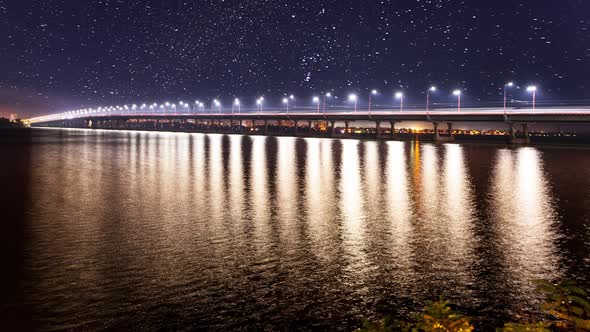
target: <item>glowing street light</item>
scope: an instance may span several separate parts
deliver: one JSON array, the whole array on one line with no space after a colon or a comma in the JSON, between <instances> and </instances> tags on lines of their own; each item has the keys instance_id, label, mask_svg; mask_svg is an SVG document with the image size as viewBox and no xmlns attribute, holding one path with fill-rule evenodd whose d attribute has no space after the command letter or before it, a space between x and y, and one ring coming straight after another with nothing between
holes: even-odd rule
<instances>
[{"instance_id":1,"label":"glowing street light","mask_svg":"<svg viewBox=\"0 0 590 332\"><path fill-rule=\"evenodd\" d=\"M356 114L357 110L357 102L358 98L356 94L351 94L348 96L348 100L352 102L354 102L354 111Z\"/></svg>"},{"instance_id":2,"label":"glowing street light","mask_svg":"<svg viewBox=\"0 0 590 332\"><path fill-rule=\"evenodd\" d=\"M509 82L505 84L504 87L503 92L504 90L503 97L503 104L504 112L506 112L507 106L507 89L513 87L514 85L514 83L513 82Z\"/></svg>"},{"instance_id":3,"label":"glowing street light","mask_svg":"<svg viewBox=\"0 0 590 332\"><path fill-rule=\"evenodd\" d=\"M291 109L294 110L295 110L295 97L292 93L289 97L289 99L291 102Z\"/></svg>"},{"instance_id":4,"label":"glowing street light","mask_svg":"<svg viewBox=\"0 0 590 332\"><path fill-rule=\"evenodd\" d=\"M532 93L532 105L533 111L535 111L535 107L536 95L537 87L535 86L528 86L526 90L531 93Z\"/></svg>"},{"instance_id":5,"label":"glowing street light","mask_svg":"<svg viewBox=\"0 0 590 332\"><path fill-rule=\"evenodd\" d=\"M195 100L195 105L197 105L197 110L194 112L197 113L201 110L201 102L197 100Z\"/></svg>"},{"instance_id":6,"label":"glowing street light","mask_svg":"<svg viewBox=\"0 0 590 332\"><path fill-rule=\"evenodd\" d=\"M369 95L368 112L370 116L371 112L371 108L372 98L373 95L377 95L378 93L379 92L375 89L372 89Z\"/></svg>"},{"instance_id":7,"label":"glowing street light","mask_svg":"<svg viewBox=\"0 0 590 332\"><path fill-rule=\"evenodd\" d=\"M315 96L314 96L312 100L314 101L312 102L317 104L317 113L320 113L320 105L319 101L320 101L319 97Z\"/></svg>"},{"instance_id":8,"label":"glowing street light","mask_svg":"<svg viewBox=\"0 0 590 332\"><path fill-rule=\"evenodd\" d=\"M330 98L332 97L332 93L330 92L328 92L323 95L323 112L325 115L326 107L326 98Z\"/></svg>"},{"instance_id":9,"label":"glowing street light","mask_svg":"<svg viewBox=\"0 0 590 332\"><path fill-rule=\"evenodd\" d=\"M232 114L235 113L235 109L237 108L238 110L238 114L239 114L241 110L240 109L241 105L240 107L240 102L238 98L235 98L232 108Z\"/></svg>"},{"instance_id":10,"label":"glowing street light","mask_svg":"<svg viewBox=\"0 0 590 332\"><path fill-rule=\"evenodd\" d=\"M461 90L457 89L453 91L453 95L456 96L457 96L458 100L457 108L459 113L461 109L461 97L462 93Z\"/></svg>"},{"instance_id":11,"label":"glowing street light","mask_svg":"<svg viewBox=\"0 0 590 332\"><path fill-rule=\"evenodd\" d=\"M221 113L221 104L219 100L215 99L213 101L214 106L218 108L218 112ZM212 114L213 112L213 106L212 108Z\"/></svg>"},{"instance_id":12,"label":"glowing street light","mask_svg":"<svg viewBox=\"0 0 590 332\"><path fill-rule=\"evenodd\" d=\"M395 94L395 98L400 100L400 112L403 112L403 102L404 96L402 92L396 92Z\"/></svg>"},{"instance_id":13,"label":"glowing street light","mask_svg":"<svg viewBox=\"0 0 590 332\"><path fill-rule=\"evenodd\" d=\"M263 103L264 99L265 98L261 97L256 101L257 107L257 111L258 109L261 114L263 110Z\"/></svg>"},{"instance_id":14,"label":"glowing street light","mask_svg":"<svg viewBox=\"0 0 590 332\"><path fill-rule=\"evenodd\" d=\"M286 105L286 112L288 115L289 111L289 98L285 97L282 99L282 103Z\"/></svg>"},{"instance_id":15,"label":"glowing street light","mask_svg":"<svg viewBox=\"0 0 590 332\"><path fill-rule=\"evenodd\" d=\"M430 98L430 93L435 92L436 92L436 88L435 86L431 86L426 92L426 111L428 114L429 110Z\"/></svg>"}]
</instances>

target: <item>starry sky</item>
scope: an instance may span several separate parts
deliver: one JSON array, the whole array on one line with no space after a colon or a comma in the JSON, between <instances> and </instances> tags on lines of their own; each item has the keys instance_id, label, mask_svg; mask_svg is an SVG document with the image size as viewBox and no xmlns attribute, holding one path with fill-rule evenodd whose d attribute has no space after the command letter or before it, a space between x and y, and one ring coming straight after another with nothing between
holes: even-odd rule
<instances>
[{"instance_id":1,"label":"starry sky","mask_svg":"<svg viewBox=\"0 0 590 332\"><path fill-rule=\"evenodd\" d=\"M423 103L425 89L433 84L440 88L439 102L451 101L450 90L463 88L465 102L481 103L501 101L504 82L513 80L523 87L532 83L539 85L539 101L581 101L590 97L590 0L546 0L314 0L92 0L0 0L0 113L17 112L24 116L40 115L72 108L129 103L220 98L230 100L237 95L246 103L261 94L277 100L286 93L294 93L304 99L321 92L333 91L342 97L353 91L364 95L373 87L388 93L403 88L409 105ZM516 100L528 98L521 88L510 96Z\"/></svg>"}]
</instances>

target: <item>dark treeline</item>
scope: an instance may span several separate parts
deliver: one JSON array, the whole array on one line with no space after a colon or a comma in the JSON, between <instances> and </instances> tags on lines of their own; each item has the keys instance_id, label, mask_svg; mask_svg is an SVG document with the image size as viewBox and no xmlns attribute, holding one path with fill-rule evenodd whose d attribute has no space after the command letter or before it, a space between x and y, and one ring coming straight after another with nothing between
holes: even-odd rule
<instances>
[{"instance_id":1,"label":"dark treeline","mask_svg":"<svg viewBox=\"0 0 590 332\"><path fill-rule=\"evenodd\" d=\"M25 126L23 122L19 119L12 121L6 118L0 118L0 129L13 128L24 128Z\"/></svg>"}]
</instances>

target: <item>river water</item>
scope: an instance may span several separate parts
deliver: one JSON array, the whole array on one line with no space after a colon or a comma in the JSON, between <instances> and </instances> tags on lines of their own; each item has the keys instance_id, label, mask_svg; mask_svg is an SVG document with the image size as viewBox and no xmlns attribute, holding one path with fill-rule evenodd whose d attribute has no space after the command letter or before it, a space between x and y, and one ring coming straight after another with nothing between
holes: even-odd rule
<instances>
[{"instance_id":1,"label":"river water","mask_svg":"<svg viewBox=\"0 0 590 332\"><path fill-rule=\"evenodd\" d=\"M590 149L582 147L511 147L487 144L436 144L425 142L376 141L177 133L37 129L0 135L2 186L0 196L5 218L2 235L4 319L20 329L54 330L69 329L201 329L284 330L288 329L353 330L365 317L374 319L387 314L410 319L426 302L443 295L474 319L483 330L510 320L524 320L537 316L540 298L531 282L535 279L576 279L583 285L590 285Z\"/></svg>"}]
</instances>

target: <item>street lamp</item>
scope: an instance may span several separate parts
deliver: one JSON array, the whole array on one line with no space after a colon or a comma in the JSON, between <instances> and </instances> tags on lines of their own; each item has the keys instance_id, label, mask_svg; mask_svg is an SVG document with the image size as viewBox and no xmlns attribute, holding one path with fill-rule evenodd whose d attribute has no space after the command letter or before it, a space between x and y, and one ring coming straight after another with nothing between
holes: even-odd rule
<instances>
[{"instance_id":1,"label":"street lamp","mask_svg":"<svg viewBox=\"0 0 590 332\"><path fill-rule=\"evenodd\" d=\"M295 110L295 97L292 93L289 97L289 99L291 102L291 109L294 110Z\"/></svg>"},{"instance_id":2,"label":"street lamp","mask_svg":"<svg viewBox=\"0 0 590 332\"><path fill-rule=\"evenodd\" d=\"M313 102L317 104L317 113L320 113L320 108L319 97L315 96L313 98Z\"/></svg>"},{"instance_id":3,"label":"street lamp","mask_svg":"<svg viewBox=\"0 0 590 332\"><path fill-rule=\"evenodd\" d=\"M325 115L326 107L326 98L330 98L332 97L332 93L330 92L328 92L324 94L323 99L323 112Z\"/></svg>"},{"instance_id":4,"label":"street lamp","mask_svg":"<svg viewBox=\"0 0 590 332\"><path fill-rule=\"evenodd\" d=\"M258 104L257 111L259 108L259 112L262 113L263 109L263 103L264 99L265 98L261 97L257 100L257 106Z\"/></svg>"},{"instance_id":5,"label":"street lamp","mask_svg":"<svg viewBox=\"0 0 590 332\"><path fill-rule=\"evenodd\" d=\"M509 82L505 84L504 87L503 92L504 90L503 99L503 103L504 113L506 113L507 105L507 89L513 87L514 85L514 83L513 82Z\"/></svg>"},{"instance_id":6,"label":"street lamp","mask_svg":"<svg viewBox=\"0 0 590 332\"><path fill-rule=\"evenodd\" d=\"M402 92L396 92L395 94L395 98L400 100L400 112L403 112L403 100L404 96Z\"/></svg>"},{"instance_id":7,"label":"street lamp","mask_svg":"<svg viewBox=\"0 0 590 332\"><path fill-rule=\"evenodd\" d=\"M428 114L429 110L430 98L430 93L436 91L436 87L434 86L432 86L427 90L426 95L426 111Z\"/></svg>"},{"instance_id":8,"label":"street lamp","mask_svg":"<svg viewBox=\"0 0 590 332\"><path fill-rule=\"evenodd\" d=\"M289 111L289 98L285 97L282 99L282 103L286 105L286 112L288 115Z\"/></svg>"},{"instance_id":9,"label":"street lamp","mask_svg":"<svg viewBox=\"0 0 590 332\"><path fill-rule=\"evenodd\" d=\"M214 104L218 109L218 112L221 113L221 104L219 100L215 99L214 100L213 102ZM212 114L213 112L213 107L212 109Z\"/></svg>"},{"instance_id":10,"label":"street lamp","mask_svg":"<svg viewBox=\"0 0 590 332\"><path fill-rule=\"evenodd\" d=\"M357 100L358 98L356 94L351 94L348 96L348 100L352 102L354 102L354 111L356 114L357 110Z\"/></svg>"},{"instance_id":11,"label":"street lamp","mask_svg":"<svg viewBox=\"0 0 590 332\"><path fill-rule=\"evenodd\" d=\"M241 105L240 107L240 102L238 98L235 98L234 103L232 109L232 114L235 113L235 108L239 109L238 110L238 114L239 114L241 110L240 109Z\"/></svg>"},{"instance_id":12,"label":"street lamp","mask_svg":"<svg viewBox=\"0 0 590 332\"><path fill-rule=\"evenodd\" d=\"M461 94L462 94L461 90L457 89L453 91L453 95L456 96L457 96L458 100L457 108L459 113L461 109Z\"/></svg>"},{"instance_id":13,"label":"street lamp","mask_svg":"<svg viewBox=\"0 0 590 332\"><path fill-rule=\"evenodd\" d=\"M535 107L536 95L537 87L535 86L528 86L526 91L532 93L532 103L533 111L535 111Z\"/></svg>"},{"instance_id":14,"label":"street lamp","mask_svg":"<svg viewBox=\"0 0 590 332\"><path fill-rule=\"evenodd\" d=\"M195 101L196 109L195 113L198 113L200 110L200 102L197 100Z\"/></svg>"},{"instance_id":15,"label":"street lamp","mask_svg":"<svg viewBox=\"0 0 590 332\"><path fill-rule=\"evenodd\" d=\"M373 95L377 95L378 93L379 92L375 89L372 89L369 95L368 112L370 116L371 112L371 107L372 97Z\"/></svg>"}]
</instances>

